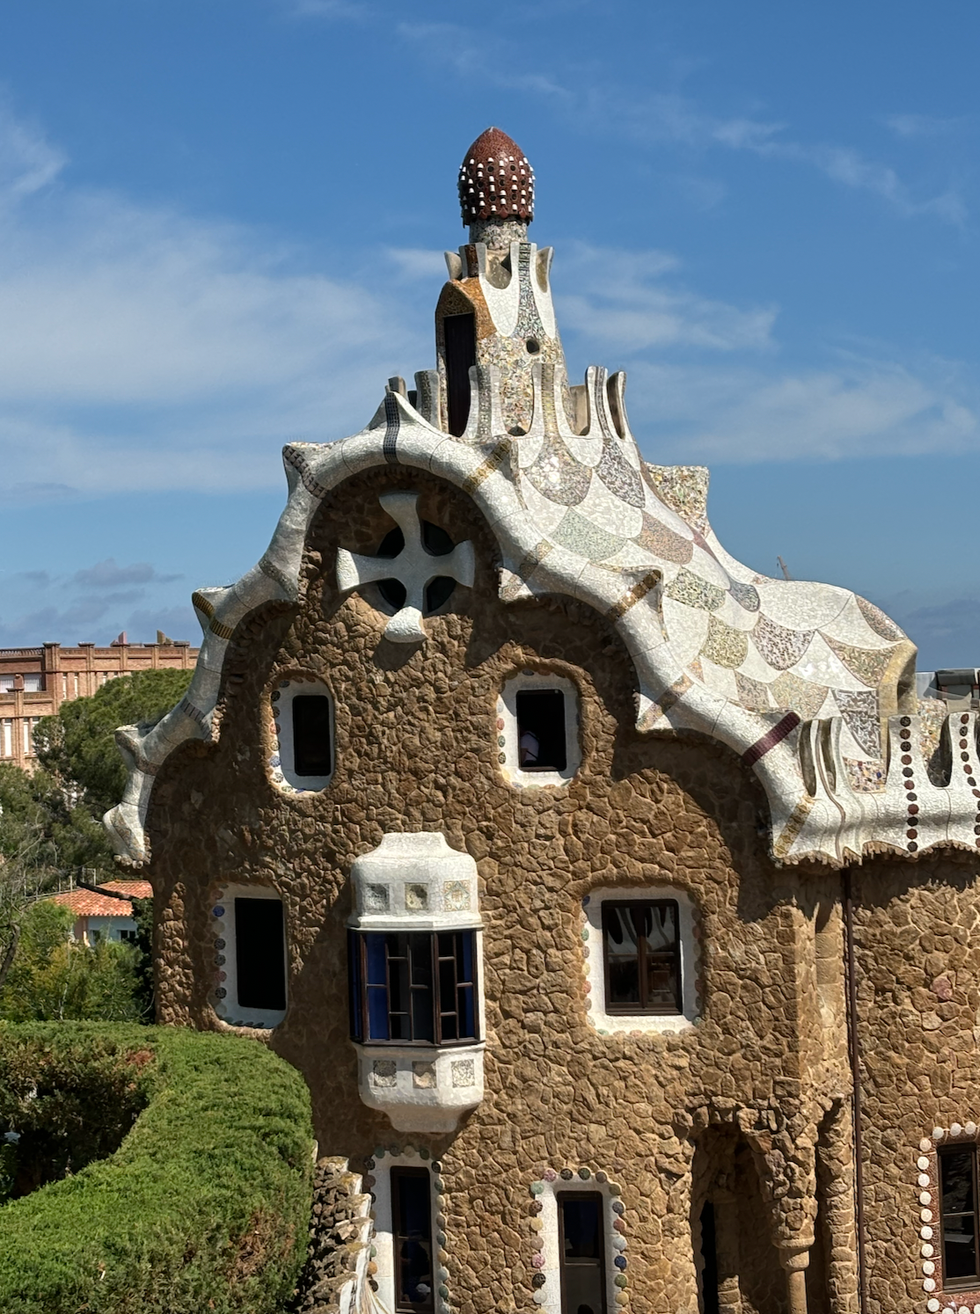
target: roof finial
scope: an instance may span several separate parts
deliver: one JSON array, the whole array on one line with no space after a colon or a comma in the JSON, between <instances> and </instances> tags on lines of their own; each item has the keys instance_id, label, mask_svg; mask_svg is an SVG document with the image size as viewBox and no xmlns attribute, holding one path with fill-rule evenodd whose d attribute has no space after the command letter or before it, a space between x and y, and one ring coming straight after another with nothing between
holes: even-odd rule
<instances>
[{"instance_id":1,"label":"roof finial","mask_svg":"<svg viewBox=\"0 0 980 1314\"><path fill-rule=\"evenodd\" d=\"M463 225L470 227L470 241L486 241L488 246L508 245L511 240L526 240L527 224L533 219L534 175L527 158L511 137L495 127L489 127L477 138L466 153L459 172L458 185Z\"/></svg>"}]
</instances>

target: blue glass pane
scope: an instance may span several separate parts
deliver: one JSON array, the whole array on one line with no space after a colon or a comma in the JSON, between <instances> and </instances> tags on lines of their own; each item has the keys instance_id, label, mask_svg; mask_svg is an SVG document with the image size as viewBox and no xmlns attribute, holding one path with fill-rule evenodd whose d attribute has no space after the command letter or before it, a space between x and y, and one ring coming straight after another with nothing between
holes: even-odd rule
<instances>
[{"instance_id":1,"label":"blue glass pane","mask_svg":"<svg viewBox=\"0 0 980 1314\"><path fill-rule=\"evenodd\" d=\"M382 988L373 987L368 989L368 1014L369 1040L389 1040L388 1023L387 992Z\"/></svg>"},{"instance_id":2,"label":"blue glass pane","mask_svg":"<svg viewBox=\"0 0 980 1314\"><path fill-rule=\"evenodd\" d=\"M381 934L367 934L364 938L366 943L367 985L386 986L386 969L385 936Z\"/></svg>"},{"instance_id":3,"label":"blue glass pane","mask_svg":"<svg viewBox=\"0 0 980 1314\"><path fill-rule=\"evenodd\" d=\"M473 988L468 987L459 989L460 1008L459 1038L476 1038L475 1023L474 994Z\"/></svg>"}]
</instances>

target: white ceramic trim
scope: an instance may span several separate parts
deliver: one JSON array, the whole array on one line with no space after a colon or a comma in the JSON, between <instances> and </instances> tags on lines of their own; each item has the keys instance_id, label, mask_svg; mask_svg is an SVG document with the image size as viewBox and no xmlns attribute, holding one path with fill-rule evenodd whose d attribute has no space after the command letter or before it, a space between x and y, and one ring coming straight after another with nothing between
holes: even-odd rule
<instances>
[{"instance_id":1,"label":"white ceramic trim","mask_svg":"<svg viewBox=\"0 0 980 1314\"><path fill-rule=\"evenodd\" d=\"M583 901L583 933L585 972L589 987L587 1009L590 1022L598 1031L608 1033L638 1031L651 1032L678 1032L693 1025L699 1017L697 944L695 934L696 910L688 892L675 886L655 884L649 886L597 887ZM604 961L601 911L603 902L626 899L675 900L678 906L678 931L680 944L682 1013L667 1015L628 1015L607 1013L605 1007Z\"/></svg>"},{"instance_id":2,"label":"white ceramic trim","mask_svg":"<svg viewBox=\"0 0 980 1314\"><path fill-rule=\"evenodd\" d=\"M917 1264L922 1288L926 1296L925 1309L929 1314L980 1314L980 1301L976 1298L980 1284L969 1290L944 1292L942 1272L941 1205L934 1210L932 1206L939 1193L938 1149L945 1143L974 1149L974 1153L980 1153L980 1128L971 1120L963 1124L954 1121L948 1128L934 1127L930 1135L920 1141L915 1159L915 1188L918 1207L920 1244Z\"/></svg>"},{"instance_id":3,"label":"white ceramic trim","mask_svg":"<svg viewBox=\"0 0 980 1314\"><path fill-rule=\"evenodd\" d=\"M564 786L575 776L581 765L580 700L577 685L567 677L542 671L524 670L505 681L497 701L497 745L500 770L509 783L522 787ZM516 697L521 691L560 689L564 696L566 751L566 768L561 771L524 770L519 766L518 731Z\"/></svg>"},{"instance_id":4,"label":"white ceramic trim","mask_svg":"<svg viewBox=\"0 0 980 1314\"><path fill-rule=\"evenodd\" d=\"M270 694L270 709L275 729L276 744L269 766L273 783L284 792L318 792L328 786L333 774L322 776L303 776L295 772L292 706L294 698L299 695L327 697L330 707L330 750L332 767L336 769L335 701L331 690L319 677L291 674L279 680ZM279 697L275 702L271 702L271 693L278 693Z\"/></svg>"},{"instance_id":5,"label":"white ceramic trim","mask_svg":"<svg viewBox=\"0 0 980 1314\"><path fill-rule=\"evenodd\" d=\"M617 1187L607 1181L598 1182L593 1171L584 1180L577 1171L567 1180L550 1168L540 1181L534 1183L531 1189L541 1204L539 1248L532 1260L535 1271L545 1276L545 1284L534 1292L534 1303L547 1314L562 1314L557 1194L578 1192L600 1194L604 1200L603 1216L606 1278L606 1307L609 1314L623 1314L627 1301L620 1303L616 1298L626 1290L617 1286L615 1280L620 1271L615 1265L615 1257L626 1252L628 1245L626 1237L614 1227L621 1215L613 1209L614 1202L620 1199Z\"/></svg>"},{"instance_id":6,"label":"white ceramic trim","mask_svg":"<svg viewBox=\"0 0 980 1314\"><path fill-rule=\"evenodd\" d=\"M284 928L286 1010L243 1009L237 1002L237 974L234 901L236 897L273 899L282 902L280 892L272 888L241 884L226 884L220 888L211 908L212 932L215 938L224 940L225 946L219 953L226 959L223 967L224 979L217 983L227 991L222 999L215 998L213 986L210 997L214 1011L221 1021L233 1025L271 1029L282 1023L289 1005L289 949L284 906ZM224 907L224 915L219 918L212 913L215 907Z\"/></svg>"},{"instance_id":7,"label":"white ceramic trim","mask_svg":"<svg viewBox=\"0 0 980 1314\"><path fill-rule=\"evenodd\" d=\"M435 1187L436 1176L428 1158L423 1159L413 1147L406 1146L397 1154L385 1154L370 1171L373 1179L372 1194L374 1201L374 1235L377 1293L380 1308L387 1312L395 1309L394 1272L394 1252L390 1172L392 1168L426 1168L430 1176L430 1199L433 1254L434 1304L437 1311L448 1310L448 1301L438 1293L443 1282L439 1274L445 1270L438 1257L439 1250L443 1249L438 1240L441 1230L438 1225L439 1200Z\"/></svg>"}]
</instances>

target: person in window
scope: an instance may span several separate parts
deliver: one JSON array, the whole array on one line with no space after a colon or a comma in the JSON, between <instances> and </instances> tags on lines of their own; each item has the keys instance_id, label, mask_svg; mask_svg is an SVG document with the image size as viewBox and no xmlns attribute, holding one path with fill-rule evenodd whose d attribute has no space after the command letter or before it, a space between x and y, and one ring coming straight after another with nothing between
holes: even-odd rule
<instances>
[{"instance_id":1,"label":"person in window","mask_svg":"<svg viewBox=\"0 0 980 1314\"><path fill-rule=\"evenodd\" d=\"M402 1303L409 1304L428 1305L431 1292L431 1263L426 1247L422 1244L421 1232L413 1230L403 1243L401 1251L401 1270L403 1286Z\"/></svg>"},{"instance_id":2,"label":"person in window","mask_svg":"<svg viewBox=\"0 0 980 1314\"><path fill-rule=\"evenodd\" d=\"M540 751L539 737L529 730L524 730L521 734L519 742L519 754L521 767L537 765L539 759Z\"/></svg>"}]
</instances>

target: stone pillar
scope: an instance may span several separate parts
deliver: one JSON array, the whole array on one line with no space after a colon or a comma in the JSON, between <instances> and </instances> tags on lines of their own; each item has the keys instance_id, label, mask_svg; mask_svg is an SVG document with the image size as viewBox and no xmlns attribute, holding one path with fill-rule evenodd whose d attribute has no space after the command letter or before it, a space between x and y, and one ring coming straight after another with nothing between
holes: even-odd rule
<instances>
[{"instance_id":1,"label":"stone pillar","mask_svg":"<svg viewBox=\"0 0 980 1314\"><path fill-rule=\"evenodd\" d=\"M827 1260L827 1274L831 1314L857 1314L859 1306L858 1293L859 1283L856 1240L851 1108L848 1101L842 1100L835 1104L822 1123L818 1135L817 1154L820 1201L818 1224L823 1230Z\"/></svg>"},{"instance_id":2,"label":"stone pillar","mask_svg":"<svg viewBox=\"0 0 980 1314\"><path fill-rule=\"evenodd\" d=\"M788 1314L807 1314L806 1270L809 1263L809 1243L794 1241L779 1244L778 1248L780 1261L787 1273Z\"/></svg>"},{"instance_id":3,"label":"stone pillar","mask_svg":"<svg viewBox=\"0 0 980 1314\"><path fill-rule=\"evenodd\" d=\"M718 1300L719 1314L743 1314L739 1279L738 1210L736 1197L729 1192L718 1192L713 1197L716 1237L716 1258L718 1282Z\"/></svg>"}]
</instances>

